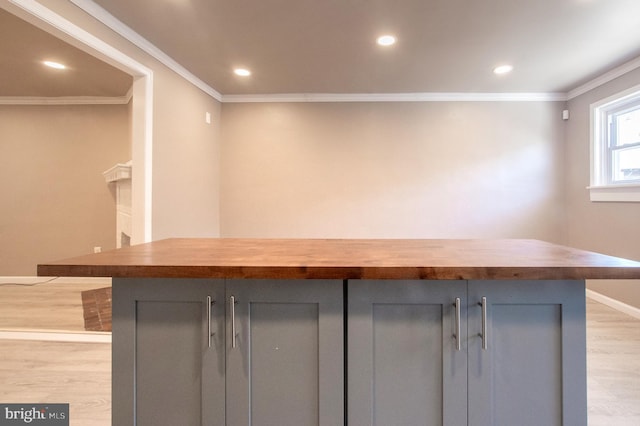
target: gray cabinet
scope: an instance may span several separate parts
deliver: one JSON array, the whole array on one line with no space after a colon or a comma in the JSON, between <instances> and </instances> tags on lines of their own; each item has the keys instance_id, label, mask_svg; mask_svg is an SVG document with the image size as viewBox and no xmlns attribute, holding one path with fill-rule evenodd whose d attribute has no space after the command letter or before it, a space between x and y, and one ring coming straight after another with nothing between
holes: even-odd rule
<instances>
[{"instance_id":1,"label":"gray cabinet","mask_svg":"<svg viewBox=\"0 0 640 426\"><path fill-rule=\"evenodd\" d=\"M467 358L465 345L466 335L466 299L466 283L461 281L348 281L348 399L348 426L380 426L459 425L466 424ZM460 300L458 313L455 304L456 298ZM458 337L461 344L458 349Z\"/></svg>"},{"instance_id":2,"label":"gray cabinet","mask_svg":"<svg viewBox=\"0 0 640 426\"><path fill-rule=\"evenodd\" d=\"M197 426L201 425L224 426L225 412L224 349L225 345L224 326L224 282L211 280L131 279L113 279L113 323L112 424L120 426L130 425L143 426L174 425ZM212 306L207 305L208 296L212 301ZM211 330L211 346L208 336Z\"/></svg>"},{"instance_id":3,"label":"gray cabinet","mask_svg":"<svg viewBox=\"0 0 640 426\"><path fill-rule=\"evenodd\" d=\"M420 426L586 425L586 349L584 281L433 281L353 280L345 287L341 280L235 280L114 278L113 283L113 424L119 426L273 426Z\"/></svg>"},{"instance_id":4,"label":"gray cabinet","mask_svg":"<svg viewBox=\"0 0 640 426\"><path fill-rule=\"evenodd\" d=\"M227 425L255 426L331 426L342 425L344 421L344 405L343 290L342 281L310 280L305 282L295 281L237 280L227 282L227 299L235 299L234 310L228 309L227 334L232 340L235 327L235 343L231 340L227 346Z\"/></svg>"},{"instance_id":5,"label":"gray cabinet","mask_svg":"<svg viewBox=\"0 0 640 426\"><path fill-rule=\"evenodd\" d=\"M348 417L350 426L419 425L527 426L586 425L586 355L584 285L583 281L434 281L349 281L348 348ZM460 300L459 320L455 305L456 298ZM457 334L462 338L458 347Z\"/></svg>"},{"instance_id":6,"label":"gray cabinet","mask_svg":"<svg viewBox=\"0 0 640 426\"><path fill-rule=\"evenodd\" d=\"M469 287L468 327L469 331L469 424L476 426L538 426L587 425L586 398L586 360L585 293L583 281L471 281ZM485 326L484 347L482 334L483 312L482 301L485 297Z\"/></svg>"},{"instance_id":7,"label":"gray cabinet","mask_svg":"<svg viewBox=\"0 0 640 426\"><path fill-rule=\"evenodd\" d=\"M250 280L231 281L187 279L113 279L113 363L119 367L113 371L113 425L253 426L266 425L336 425L344 423L343 290L342 281Z\"/></svg>"}]
</instances>

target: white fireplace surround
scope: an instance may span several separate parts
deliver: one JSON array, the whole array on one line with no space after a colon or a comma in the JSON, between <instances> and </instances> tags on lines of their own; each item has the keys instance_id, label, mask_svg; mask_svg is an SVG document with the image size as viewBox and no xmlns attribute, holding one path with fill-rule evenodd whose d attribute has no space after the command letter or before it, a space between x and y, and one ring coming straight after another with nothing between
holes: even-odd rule
<instances>
[{"instance_id":1,"label":"white fireplace surround","mask_svg":"<svg viewBox=\"0 0 640 426\"><path fill-rule=\"evenodd\" d=\"M115 185L116 191L116 248L126 247L130 245L132 224L131 213L132 209L131 184L132 170L131 161L123 164L119 163L104 172L103 175L107 183Z\"/></svg>"}]
</instances>

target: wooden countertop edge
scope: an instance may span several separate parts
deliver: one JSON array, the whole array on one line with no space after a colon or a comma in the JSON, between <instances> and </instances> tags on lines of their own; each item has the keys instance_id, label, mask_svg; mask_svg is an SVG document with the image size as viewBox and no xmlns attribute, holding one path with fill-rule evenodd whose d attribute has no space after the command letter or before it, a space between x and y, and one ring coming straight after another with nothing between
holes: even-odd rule
<instances>
[{"instance_id":1,"label":"wooden countertop edge","mask_svg":"<svg viewBox=\"0 0 640 426\"><path fill-rule=\"evenodd\" d=\"M507 267L495 266L481 267L467 266L457 267L453 266L441 267L338 267L270 266L266 267L244 266L150 265L84 265L42 264L38 267L38 276L92 277L175 278L280 279L411 279L438 280L533 280L640 279L640 268L628 267Z\"/></svg>"}]
</instances>

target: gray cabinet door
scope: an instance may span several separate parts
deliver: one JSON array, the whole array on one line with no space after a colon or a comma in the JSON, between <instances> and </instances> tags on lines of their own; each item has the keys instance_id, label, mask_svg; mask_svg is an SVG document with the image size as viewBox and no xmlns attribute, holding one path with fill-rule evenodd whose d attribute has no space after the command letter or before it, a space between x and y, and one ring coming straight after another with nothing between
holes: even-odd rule
<instances>
[{"instance_id":1,"label":"gray cabinet door","mask_svg":"<svg viewBox=\"0 0 640 426\"><path fill-rule=\"evenodd\" d=\"M434 425L462 426L467 424L466 285L466 281L348 281L348 375L347 406L349 426L405 426ZM456 314L455 299L460 298L459 320Z\"/></svg>"},{"instance_id":2,"label":"gray cabinet door","mask_svg":"<svg viewBox=\"0 0 640 426\"><path fill-rule=\"evenodd\" d=\"M170 279L117 279L113 280L113 392L112 424L120 426L177 426L225 426L224 346L225 342L224 323L224 285L223 281ZM211 297L212 305L208 307L207 296ZM212 339L209 344L209 331Z\"/></svg>"},{"instance_id":3,"label":"gray cabinet door","mask_svg":"<svg viewBox=\"0 0 640 426\"><path fill-rule=\"evenodd\" d=\"M228 280L227 288L227 426L334 426L344 424L343 285L342 281L312 280ZM236 304L231 303L232 296Z\"/></svg>"},{"instance_id":4,"label":"gray cabinet door","mask_svg":"<svg viewBox=\"0 0 640 426\"><path fill-rule=\"evenodd\" d=\"M470 281L469 286L468 328L469 342L469 424L475 426L535 426L586 425L586 345L584 283L580 281ZM483 296L486 298L485 335L483 336L483 309L481 305Z\"/></svg>"}]
</instances>

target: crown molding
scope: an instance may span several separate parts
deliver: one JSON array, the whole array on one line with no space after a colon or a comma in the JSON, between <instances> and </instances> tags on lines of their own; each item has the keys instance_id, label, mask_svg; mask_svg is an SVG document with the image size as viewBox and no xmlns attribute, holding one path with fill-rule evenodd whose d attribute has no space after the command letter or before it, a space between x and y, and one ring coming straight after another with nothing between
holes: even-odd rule
<instances>
[{"instance_id":1,"label":"crown molding","mask_svg":"<svg viewBox=\"0 0 640 426\"><path fill-rule=\"evenodd\" d=\"M640 57L638 57L616 68L615 68L588 82L571 90L567 94L567 101L586 93L615 79L640 67Z\"/></svg>"},{"instance_id":2,"label":"crown molding","mask_svg":"<svg viewBox=\"0 0 640 426\"><path fill-rule=\"evenodd\" d=\"M106 26L172 70L195 86L215 99L221 102L222 96L220 93L193 74L142 36L116 18L103 8L91 0L69 0L75 5Z\"/></svg>"},{"instance_id":3,"label":"crown molding","mask_svg":"<svg viewBox=\"0 0 640 426\"><path fill-rule=\"evenodd\" d=\"M83 105L125 105L129 103L132 96L130 94L120 97L87 97L83 96L71 97L4 97L0 97L0 105Z\"/></svg>"},{"instance_id":4,"label":"crown molding","mask_svg":"<svg viewBox=\"0 0 640 426\"><path fill-rule=\"evenodd\" d=\"M566 94L562 93L437 93L391 93L369 94L276 94L254 95L223 95L222 103L294 102L521 102L542 102L567 101Z\"/></svg>"}]
</instances>

